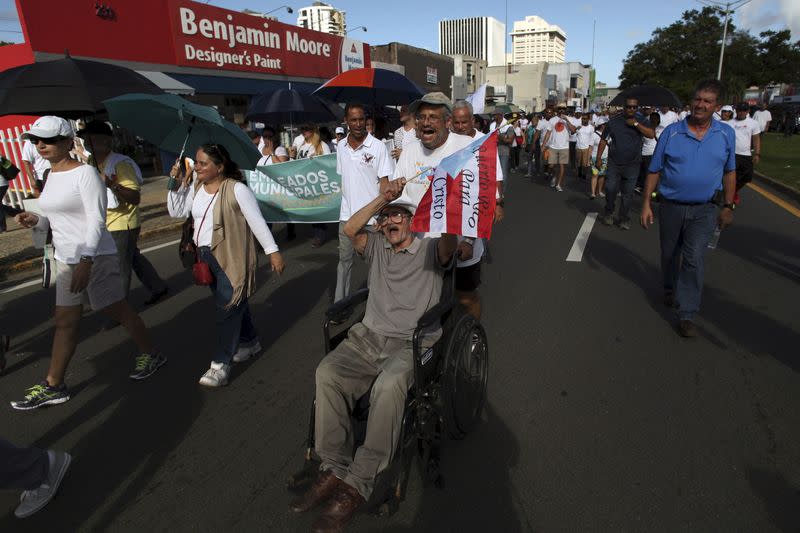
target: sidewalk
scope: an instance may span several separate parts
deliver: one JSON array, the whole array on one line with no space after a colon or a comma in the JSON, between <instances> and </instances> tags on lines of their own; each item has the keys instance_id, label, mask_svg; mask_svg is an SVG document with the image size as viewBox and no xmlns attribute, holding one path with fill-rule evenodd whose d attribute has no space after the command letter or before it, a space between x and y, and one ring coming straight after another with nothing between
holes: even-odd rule
<instances>
[{"instance_id":1,"label":"sidewalk","mask_svg":"<svg viewBox=\"0 0 800 533\"><path fill-rule=\"evenodd\" d=\"M142 230L140 236L140 242L155 236L178 231L183 221L170 217L167 212L166 205L166 176L147 178L142 188L140 205L142 222ZM10 273L39 267L42 255L41 250L35 249L32 244L31 231L16 224L13 219L8 218L8 231L0 234L0 281Z\"/></svg>"}]
</instances>

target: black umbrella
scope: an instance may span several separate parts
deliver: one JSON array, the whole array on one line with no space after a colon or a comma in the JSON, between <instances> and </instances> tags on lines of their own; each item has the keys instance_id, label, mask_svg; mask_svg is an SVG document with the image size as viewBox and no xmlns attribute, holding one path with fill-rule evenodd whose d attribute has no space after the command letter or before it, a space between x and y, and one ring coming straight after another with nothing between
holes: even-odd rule
<instances>
[{"instance_id":1,"label":"black umbrella","mask_svg":"<svg viewBox=\"0 0 800 533\"><path fill-rule=\"evenodd\" d=\"M609 104L609 106L624 106L627 98L637 98L640 106L659 106L680 107L683 105L677 95L665 88L654 86L641 85L643 86L633 87L625 90L618 94Z\"/></svg>"},{"instance_id":2,"label":"black umbrella","mask_svg":"<svg viewBox=\"0 0 800 533\"><path fill-rule=\"evenodd\" d=\"M246 118L251 121L269 123L292 123L296 121L304 121L321 123L341 120L343 116L343 111L337 104L310 94L306 94L290 88L254 96L246 114Z\"/></svg>"},{"instance_id":3,"label":"black umbrella","mask_svg":"<svg viewBox=\"0 0 800 533\"><path fill-rule=\"evenodd\" d=\"M130 93L163 94L162 90L145 77L130 69L102 62L74 59L68 56L64 59L23 65L0 72L0 115L18 114L23 115L56 115L68 118L82 118L104 110L103 100Z\"/></svg>"}]
</instances>

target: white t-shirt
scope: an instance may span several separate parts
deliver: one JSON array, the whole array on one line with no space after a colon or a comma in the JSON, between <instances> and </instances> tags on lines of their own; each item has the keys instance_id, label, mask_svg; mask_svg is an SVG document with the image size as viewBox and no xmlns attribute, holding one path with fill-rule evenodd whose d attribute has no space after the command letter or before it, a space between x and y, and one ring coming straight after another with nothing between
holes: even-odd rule
<instances>
[{"instance_id":1,"label":"white t-shirt","mask_svg":"<svg viewBox=\"0 0 800 533\"><path fill-rule=\"evenodd\" d=\"M651 138L644 137L643 140L641 155L646 156L652 156L655 150L657 143L657 141L661 134L664 128L659 127L655 129L655 137L651 139Z\"/></svg>"},{"instance_id":2,"label":"white t-shirt","mask_svg":"<svg viewBox=\"0 0 800 533\"><path fill-rule=\"evenodd\" d=\"M734 119L723 122L734 129L736 136L736 140L735 155L751 156L752 140L752 136L757 135L761 133L761 129L758 122L752 118L748 117L743 120Z\"/></svg>"},{"instance_id":3,"label":"white t-shirt","mask_svg":"<svg viewBox=\"0 0 800 533\"><path fill-rule=\"evenodd\" d=\"M283 146L279 146L274 149L274 158L272 154L266 156L262 156L260 160L258 161L257 166L266 166L282 162L277 159L277 157L289 157L288 151Z\"/></svg>"},{"instance_id":4,"label":"white t-shirt","mask_svg":"<svg viewBox=\"0 0 800 533\"><path fill-rule=\"evenodd\" d=\"M555 116L548 121L548 126L547 130L550 134L547 146L553 149L569 149L569 137L570 135L568 127L564 124L565 120L558 117L559 116Z\"/></svg>"},{"instance_id":5,"label":"white t-shirt","mask_svg":"<svg viewBox=\"0 0 800 533\"><path fill-rule=\"evenodd\" d=\"M404 149L408 145L417 140L416 129L412 127L410 130L406 130L404 126L401 126L395 130L393 138L394 148Z\"/></svg>"},{"instance_id":6,"label":"white t-shirt","mask_svg":"<svg viewBox=\"0 0 800 533\"><path fill-rule=\"evenodd\" d=\"M294 139L292 143L292 147L297 148L299 149L302 145L306 143L305 138L302 134L298 134Z\"/></svg>"},{"instance_id":7,"label":"white t-shirt","mask_svg":"<svg viewBox=\"0 0 800 533\"><path fill-rule=\"evenodd\" d=\"M94 256L117 254L116 246L106 226L107 199L106 187L94 166L82 164L73 170L49 173L47 185L39 198L39 206L44 215L40 217L37 227L44 229L48 223L52 231L56 259L66 264L77 264L83 255Z\"/></svg>"},{"instance_id":8,"label":"white t-shirt","mask_svg":"<svg viewBox=\"0 0 800 533\"><path fill-rule=\"evenodd\" d=\"M394 162L385 144L368 133L366 139L355 150L349 145L347 137L341 140L337 146L337 172L341 177L342 191L339 221L347 221L355 213L373 200L379 193L380 177L392 178L394 170Z\"/></svg>"},{"instance_id":9,"label":"white t-shirt","mask_svg":"<svg viewBox=\"0 0 800 533\"><path fill-rule=\"evenodd\" d=\"M576 117L570 116L568 116L567 119L575 128L579 127L582 123L581 119ZM569 138L569 142L577 142L577 132L575 133L570 133Z\"/></svg>"},{"instance_id":10,"label":"white t-shirt","mask_svg":"<svg viewBox=\"0 0 800 533\"><path fill-rule=\"evenodd\" d=\"M29 162L32 166L36 175L33 179L41 180L43 179L44 171L50 168L50 162L40 155L35 147L29 140L25 140L23 144L21 155L22 160Z\"/></svg>"},{"instance_id":11,"label":"white t-shirt","mask_svg":"<svg viewBox=\"0 0 800 533\"><path fill-rule=\"evenodd\" d=\"M576 131L576 149L586 149L591 147L593 135L595 130L593 125L589 125L585 125L587 126L579 125Z\"/></svg>"},{"instance_id":12,"label":"white t-shirt","mask_svg":"<svg viewBox=\"0 0 800 533\"><path fill-rule=\"evenodd\" d=\"M766 129L768 122L772 121L772 116L770 110L759 110L754 113L753 118L757 121L759 125L760 131L764 131Z\"/></svg>"},{"instance_id":13,"label":"white t-shirt","mask_svg":"<svg viewBox=\"0 0 800 533\"><path fill-rule=\"evenodd\" d=\"M197 246L211 246L212 241L214 222L213 217L214 206L220 196L207 193L201 184L195 193L195 185L168 192L167 205L169 213L174 218L186 218L191 214L194 220L194 241ZM245 184L237 181L234 186L234 195L244 217L251 231L264 250L267 255L279 250L264 219L253 191Z\"/></svg>"},{"instance_id":14,"label":"white t-shirt","mask_svg":"<svg viewBox=\"0 0 800 533\"><path fill-rule=\"evenodd\" d=\"M601 134L595 131L592 138L592 160L596 160L600 142L601 140ZM607 160L608 156L608 146L612 140L609 139L602 155L601 160Z\"/></svg>"},{"instance_id":15,"label":"white t-shirt","mask_svg":"<svg viewBox=\"0 0 800 533\"><path fill-rule=\"evenodd\" d=\"M536 131L537 129L540 133L539 137L539 141L541 144L544 140L544 136L550 125L548 121L542 117L538 122L536 126Z\"/></svg>"},{"instance_id":16,"label":"white t-shirt","mask_svg":"<svg viewBox=\"0 0 800 533\"><path fill-rule=\"evenodd\" d=\"M466 147L479 136L471 137L450 132L447 139L443 145L433 150L426 149L419 140L406 148L401 155L395 168L393 179L404 177L408 180L415 176L423 169L427 167L436 167L442 159ZM405 186L401 199L412 202L417 206L430 186L430 181L425 179L421 181L417 180ZM473 255L470 260L457 262L458 267L470 266L479 262L484 252L484 247L481 239L476 239L473 244ZM425 237L439 237L441 234L425 234Z\"/></svg>"},{"instance_id":17,"label":"white t-shirt","mask_svg":"<svg viewBox=\"0 0 800 533\"><path fill-rule=\"evenodd\" d=\"M690 111L682 110L679 115L679 120L683 120L690 115Z\"/></svg>"},{"instance_id":18,"label":"white t-shirt","mask_svg":"<svg viewBox=\"0 0 800 533\"><path fill-rule=\"evenodd\" d=\"M325 155L331 153L330 149L326 143L320 141L321 154L316 154L315 149L312 144L306 142L299 147L297 151L297 159L304 159L313 157L317 155Z\"/></svg>"},{"instance_id":19,"label":"white t-shirt","mask_svg":"<svg viewBox=\"0 0 800 533\"><path fill-rule=\"evenodd\" d=\"M660 125L665 128L669 125L678 121L679 119L678 115L672 110L669 110L665 113L659 112L660 118Z\"/></svg>"}]
</instances>

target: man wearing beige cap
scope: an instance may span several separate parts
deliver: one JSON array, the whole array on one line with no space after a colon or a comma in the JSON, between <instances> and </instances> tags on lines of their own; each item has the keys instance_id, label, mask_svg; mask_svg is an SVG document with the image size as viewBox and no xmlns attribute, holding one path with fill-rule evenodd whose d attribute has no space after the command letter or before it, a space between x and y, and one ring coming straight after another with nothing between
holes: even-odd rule
<instances>
[{"instance_id":1,"label":"man wearing beige cap","mask_svg":"<svg viewBox=\"0 0 800 533\"><path fill-rule=\"evenodd\" d=\"M289 505L292 512L303 512L327 502L313 526L313 531L340 531L372 494L377 475L387 467L397 446L407 392L413 380L413 357L411 340L419 319L440 300L443 281L443 267L450 261L458 242L453 234L437 238L418 238L411 230L411 221L417 206L400 198L406 180L392 181L383 192L349 218L343 229L355 249L369 263L368 284L370 288L364 319L349 330L347 339L323 359L316 371L315 450L321 461L320 472L310 489ZM353 452L353 435L349 413L353 402L371 389L370 406L364 443ZM422 350L429 348L442 333L439 327L424 336ZM367 225L376 214L378 231L367 230Z\"/></svg>"}]
</instances>

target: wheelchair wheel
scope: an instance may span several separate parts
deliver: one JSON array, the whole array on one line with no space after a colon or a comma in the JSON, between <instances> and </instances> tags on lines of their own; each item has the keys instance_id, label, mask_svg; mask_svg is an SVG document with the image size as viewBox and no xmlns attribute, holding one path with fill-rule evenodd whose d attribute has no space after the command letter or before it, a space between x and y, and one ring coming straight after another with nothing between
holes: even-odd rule
<instances>
[{"instance_id":1,"label":"wheelchair wheel","mask_svg":"<svg viewBox=\"0 0 800 533\"><path fill-rule=\"evenodd\" d=\"M444 366L442 393L446 431L452 439L461 439L473 428L480 418L484 406L488 376L488 344L485 331L481 324L471 315L465 314L457 319L448 340Z\"/></svg>"}]
</instances>

